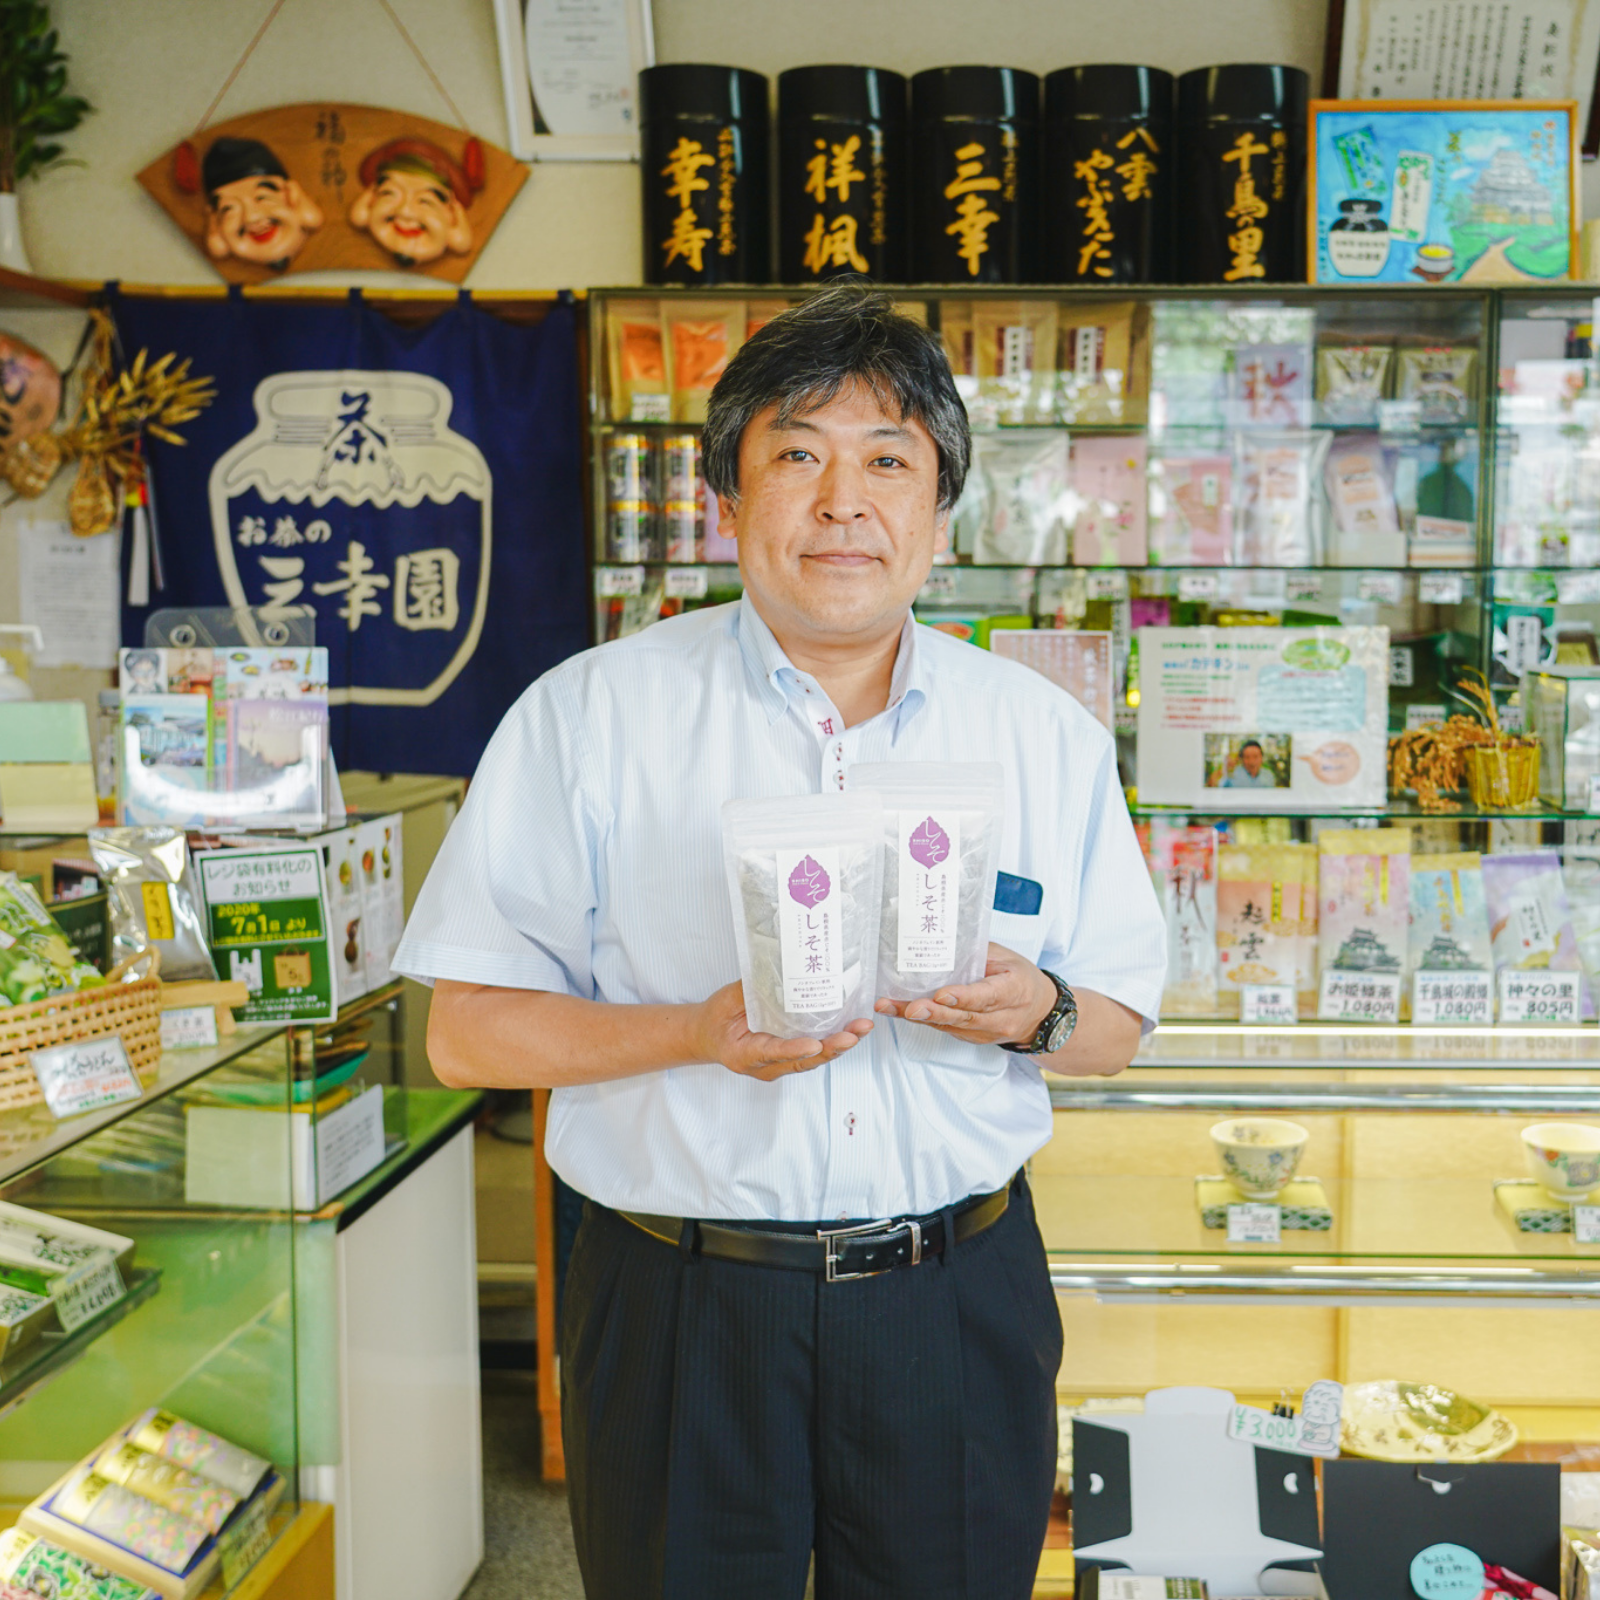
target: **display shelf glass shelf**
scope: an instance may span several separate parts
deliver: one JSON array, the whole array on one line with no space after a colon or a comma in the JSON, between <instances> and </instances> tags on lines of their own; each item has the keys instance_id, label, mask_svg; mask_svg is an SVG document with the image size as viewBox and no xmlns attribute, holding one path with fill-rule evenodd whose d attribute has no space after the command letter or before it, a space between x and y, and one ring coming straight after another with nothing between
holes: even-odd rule
<instances>
[{"instance_id":1,"label":"display shelf glass shelf","mask_svg":"<svg viewBox=\"0 0 1600 1600\"><path fill-rule=\"evenodd\" d=\"M1473 1111L1548 1119L1600 1115L1600 1067L1596 1071L1570 1074L1565 1081L1550 1083L1512 1080L1490 1083L1413 1081L1407 1073L1400 1082L1373 1081L1375 1074L1325 1074L1310 1082L1309 1072L1288 1084L1264 1074L1261 1081L1193 1082L1163 1078L1152 1081L1148 1072L1139 1070L1111 1079L1048 1079L1051 1104L1054 1111L1203 1111L1215 1116L1267 1113L1271 1115L1368 1112L1400 1113Z\"/></svg>"},{"instance_id":2,"label":"display shelf glass shelf","mask_svg":"<svg viewBox=\"0 0 1600 1600\"><path fill-rule=\"evenodd\" d=\"M1130 812L1135 818L1194 819L1257 817L1278 817L1309 819L1355 819L1385 821L1472 822L1516 821L1547 822L1583 821L1600 822L1600 814L1560 808L1543 804L1514 808L1481 807L1466 799L1459 802L1460 809L1448 811L1425 811L1413 800L1395 799L1380 807L1317 807L1284 803L1274 806L1232 807L1221 805L1190 806L1130 804Z\"/></svg>"},{"instance_id":3,"label":"display shelf glass shelf","mask_svg":"<svg viewBox=\"0 0 1600 1600\"><path fill-rule=\"evenodd\" d=\"M70 1333L46 1332L11 1359L0 1361L0 1416L4 1416L66 1367L77 1361L86 1350L118 1323L147 1302L159 1291L162 1273L156 1268L133 1266L124 1274L126 1295Z\"/></svg>"},{"instance_id":4,"label":"display shelf glass shelf","mask_svg":"<svg viewBox=\"0 0 1600 1600\"><path fill-rule=\"evenodd\" d=\"M1288 1028L1269 1028L1232 1021L1186 1018L1167 1021L1143 1040L1130 1071L1144 1068L1212 1071L1259 1067L1287 1070L1338 1067L1471 1072L1517 1070L1600 1071L1600 1029L1591 1023L1567 1026L1511 1025L1488 1027L1326 1022L1308 1021Z\"/></svg>"},{"instance_id":5,"label":"display shelf glass shelf","mask_svg":"<svg viewBox=\"0 0 1600 1600\"><path fill-rule=\"evenodd\" d=\"M284 1033L282 1026L242 1027L215 1046L163 1052L156 1073L140 1099L110 1106L58 1122L43 1103L0 1113L0 1184L7 1183L43 1161L60 1154L94 1134L143 1111L185 1085L223 1066L246 1066L245 1057ZM263 1062L263 1077L271 1077L275 1066L281 1079L283 1063Z\"/></svg>"}]
</instances>

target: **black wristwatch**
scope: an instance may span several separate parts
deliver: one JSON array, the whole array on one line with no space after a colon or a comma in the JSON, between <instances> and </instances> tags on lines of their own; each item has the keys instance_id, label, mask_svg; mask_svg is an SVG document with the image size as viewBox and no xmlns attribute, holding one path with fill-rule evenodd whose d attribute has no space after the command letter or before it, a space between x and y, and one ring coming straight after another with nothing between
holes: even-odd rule
<instances>
[{"instance_id":1,"label":"black wristwatch","mask_svg":"<svg viewBox=\"0 0 1600 1600\"><path fill-rule=\"evenodd\" d=\"M1033 1056L1053 1054L1064 1046L1073 1034L1078 1018L1077 1003L1072 992L1059 976L1049 971L1043 971L1056 988L1057 998L1030 1041L1003 1043L1000 1047L1007 1051Z\"/></svg>"}]
</instances>

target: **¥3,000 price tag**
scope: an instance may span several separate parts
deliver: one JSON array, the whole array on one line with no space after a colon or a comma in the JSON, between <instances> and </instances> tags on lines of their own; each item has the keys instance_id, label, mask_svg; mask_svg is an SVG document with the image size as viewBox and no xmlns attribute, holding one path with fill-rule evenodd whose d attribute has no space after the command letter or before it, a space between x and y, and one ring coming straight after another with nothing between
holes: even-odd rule
<instances>
[{"instance_id":1,"label":"\u00a53,000 price tag","mask_svg":"<svg viewBox=\"0 0 1600 1600\"><path fill-rule=\"evenodd\" d=\"M219 1042L215 1006L177 1007L161 1011L160 1023L162 1049L214 1046Z\"/></svg>"},{"instance_id":2,"label":"\u00a53,000 price tag","mask_svg":"<svg viewBox=\"0 0 1600 1600\"><path fill-rule=\"evenodd\" d=\"M1245 1024L1288 1026L1298 1023L1297 991L1293 985L1246 984L1240 986L1241 1004L1241 1021Z\"/></svg>"},{"instance_id":3,"label":"\u00a53,000 price tag","mask_svg":"<svg viewBox=\"0 0 1600 1600\"><path fill-rule=\"evenodd\" d=\"M1491 973L1484 971L1418 970L1413 977L1412 1022L1419 1024L1491 1024L1493 1020L1493 987Z\"/></svg>"},{"instance_id":4,"label":"\u00a53,000 price tag","mask_svg":"<svg viewBox=\"0 0 1600 1600\"><path fill-rule=\"evenodd\" d=\"M1281 1243L1281 1207L1275 1204L1246 1202L1230 1204L1227 1209L1227 1240L1231 1243Z\"/></svg>"},{"instance_id":5,"label":"\u00a53,000 price tag","mask_svg":"<svg viewBox=\"0 0 1600 1600\"><path fill-rule=\"evenodd\" d=\"M1299 1454L1327 1456L1338 1455L1343 1385L1333 1380L1321 1380L1310 1385L1304 1393L1299 1415L1284 1418L1261 1408L1240 1403L1229 1409L1227 1437Z\"/></svg>"},{"instance_id":6,"label":"\u00a53,000 price tag","mask_svg":"<svg viewBox=\"0 0 1600 1600\"><path fill-rule=\"evenodd\" d=\"M1522 971L1502 969L1499 975L1500 999L1500 1020L1504 1023L1531 1023L1576 1024L1579 1020L1579 976L1576 972Z\"/></svg>"},{"instance_id":7,"label":"\u00a53,000 price tag","mask_svg":"<svg viewBox=\"0 0 1600 1600\"><path fill-rule=\"evenodd\" d=\"M33 1051L30 1059L49 1111L58 1119L141 1097L143 1090L119 1035L112 1035Z\"/></svg>"},{"instance_id":8,"label":"\u00a53,000 price tag","mask_svg":"<svg viewBox=\"0 0 1600 1600\"><path fill-rule=\"evenodd\" d=\"M50 1297L54 1302L64 1332L70 1333L125 1296L126 1290L114 1257L105 1251L50 1284Z\"/></svg>"},{"instance_id":9,"label":"\u00a53,000 price tag","mask_svg":"<svg viewBox=\"0 0 1600 1600\"><path fill-rule=\"evenodd\" d=\"M1401 973L1396 972L1363 972L1328 969L1322 975L1318 1017L1323 1020L1398 1023L1402 983Z\"/></svg>"},{"instance_id":10,"label":"\u00a53,000 price tag","mask_svg":"<svg viewBox=\"0 0 1600 1600\"><path fill-rule=\"evenodd\" d=\"M1575 1242L1582 1244L1600 1243L1600 1206L1583 1204L1573 1204L1572 1209L1573 1233Z\"/></svg>"}]
</instances>

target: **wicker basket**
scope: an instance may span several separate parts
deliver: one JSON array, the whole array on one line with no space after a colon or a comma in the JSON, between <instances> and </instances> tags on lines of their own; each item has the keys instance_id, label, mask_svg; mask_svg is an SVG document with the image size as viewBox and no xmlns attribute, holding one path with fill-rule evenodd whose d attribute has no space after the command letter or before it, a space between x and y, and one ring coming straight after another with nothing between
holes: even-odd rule
<instances>
[{"instance_id":1,"label":"wicker basket","mask_svg":"<svg viewBox=\"0 0 1600 1600\"><path fill-rule=\"evenodd\" d=\"M1468 780L1471 797L1479 807L1518 808L1532 805L1538 794L1539 748L1537 742L1518 744L1503 742L1490 746L1476 746L1469 750Z\"/></svg>"},{"instance_id":2,"label":"wicker basket","mask_svg":"<svg viewBox=\"0 0 1600 1600\"><path fill-rule=\"evenodd\" d=\"M134 1069L146 1083L154 1075L161 1055L159 950L151 946L110 969L106 985L56 994L35 1002L0 1008L0 1111L37 1103L44 1099L29 1057L37 1049L118 1034ZM149 969L144 977L122 982L124 975L141 963Z\"/></svg>"}]
</instances>

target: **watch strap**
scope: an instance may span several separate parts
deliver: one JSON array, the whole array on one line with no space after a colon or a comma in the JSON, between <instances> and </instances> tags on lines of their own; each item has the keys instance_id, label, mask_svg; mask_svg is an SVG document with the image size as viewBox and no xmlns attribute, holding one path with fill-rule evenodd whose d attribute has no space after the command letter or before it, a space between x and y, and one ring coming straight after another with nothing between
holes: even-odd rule
<instances>
[{"instance_id":1,"label":"watch strap","mask_svg":"<svg viewBox=\"0 0 1600 1600\"><path fill-rule=\"evenodd\" d=\"M1031 1039L1021 1042L1003 1042L999 1048L1015 1053L1035 1056L1049 1053L1047 1048L1049 1040L1059 1022L1071 1013L1075 1020L1077 1009L1076 1001L1072 991L1058 975L1045 969L1040 969L1053 983L1057 992L1056 1000Z\"/></svg>"}]
</instances>

